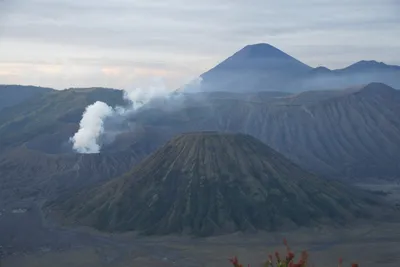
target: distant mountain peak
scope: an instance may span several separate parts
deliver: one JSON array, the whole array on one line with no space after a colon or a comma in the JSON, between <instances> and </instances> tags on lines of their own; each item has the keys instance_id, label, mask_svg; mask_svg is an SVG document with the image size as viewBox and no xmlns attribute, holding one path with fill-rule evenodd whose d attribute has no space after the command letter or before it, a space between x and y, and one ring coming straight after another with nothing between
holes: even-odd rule
<instances>
[{"instance_id":1,"label":"distant mountain peak","mask_svg":"<svg viewBox=\"0 0 400 267\"><path fill-rule=\"evenodd\" d=\"M258 44L253 44L247 45L242 49L274 49L279 50L279 49L270 44L266 43L256 43Z\"/></svg>"},{"instance_id":2,"label":"distant mountain peak","mask_svg":"<svg viewBox=\"0 0 400 267\"><path fill-rule=\"evenodd\" d=\"M374 82L366 85L360 89L360 92L376 94L376 93L380 94L387 93L385 94L391 93L395 93L396 91L395 89L383 83L375 82Z\"/></svg>"},{"instance_id":3,"label":"distant mountain peak","mask_svg":"<svg viewBox=\"0 0 400 267\"><path fill-rule=\"evenodd\" d=\"M256 44L248 45L246 46L236 53L238 55L245 55L251 57L261 57L282 56L288 56L288 55L279 49L269 44L265 43L258 43L260 44Z\"/></svg>"},{"instance_id":4,"label":"distant mountain peak","mask_svg":"<svg viewBox=\"0 0 400 267\"><path fill-rule=\"evenodd\" d=\"M357 64L384 64L383 62L379 62L375 60L361 60L361 61L354 63Z\"/></svg>"},{"instance_id":5,"label":"distant mountain peak","mask_svg":"<svg viewBox=\"0 0 400 267\"><path fill-rule=\"evenodd\" d=\"M282 84L286 81L309 71L311 67L296 59L275 47L269 44L264 43L260 43L246 46L207 72L200 76L203 78L202 89L204 91L261 91L267 88L271 91L276 90L281 90Z\"/></svg>"},{"instance_id":6,"label":"distant mountain peak","mask_svg":"<svg viewBox=\"0 0 400 267\"><path fill-rule=\"evenodd\" d=\"M320 66L318 67L317 67L313 69L312 70L313 73L330 73L331 71L332 70L324 66Z\"/></svg>"},{"instance_id":7,"label":"distant mountain peak","mask_svg":"<svg viewBox=\"0 0 400 267\"><path fill-rule=\"evenodd\" d=\"M388 65L382 62L379 62L375 60L362 60L360 61L355 63L351 66L386 66Z\"/></svg>"},{"instance_id":8,"label":"distant mountain peak","mask_svg":"<svg viewBox=\"0 0 400 267\"><path fill-rule=\"evenodd\" d=\"M324 66L319 66L314 69L316 70L326 70L330 71L330 69Z\"/></svg>"},{"instance_id":9,"label":"distant mountain peak","mask_svg":"<svg viewBox=\"0 0 400 267\"><path fill-rule=\"evenodd\" d=\"M384 62L379 62L375 60L361 60L343 69L344 70L354 70L361 71L371 69L377 70L375 69L381 69L385 70L387 69L400 70L400 66L392 65L385 64Z\"/></svg>"},{"instance_id":10,"label":"distant mountain peak","mask_svg":"<svg viewBox=\"0 0 400 267\"><path fill-rule=\"evenodd\" d=\"M262 48L260 47L267 48L272 48L277 49L277 48L270 44L266 43L258 43L254 44L250 44L245 46L245 48Z\"/></svg>"},{"instance_id":11,"label":"distant mountain peak","mask_svg":"<svg viewBox=\"0 0 400 267\"><path fill-rule=\"evenodd\" d=\"M311 69L312 68L289 55L277 48L269 44L264 43L260 43L246 46L234 54L230 57L219 64L214 68L209 71L217 70L225 68L232 69L232 68L239 69L247 69L249 68L261 70L276 70L284 67L284 69L291 68L306 70Z\"/></svg>"},{"instance_id":12,"label":"distant mountain peak","mask_svg":"<svg viewBox=\"0 0 400 267\"><path fill-rule=\"evenodd\" d=\"M374 82L370 83L364 86L364 89L369 88L382 88L394 90L393 88L383 83L377 82Z\"/></svg>"}]
</instances>

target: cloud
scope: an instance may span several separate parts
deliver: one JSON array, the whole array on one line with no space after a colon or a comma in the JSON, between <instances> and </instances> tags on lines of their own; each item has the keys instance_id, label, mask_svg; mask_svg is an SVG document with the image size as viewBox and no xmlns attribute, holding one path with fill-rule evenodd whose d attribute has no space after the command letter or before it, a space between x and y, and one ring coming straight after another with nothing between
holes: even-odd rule
<instances>
[{"instance_id":1,"label":"cloud","mask_svg":"<svg viewBox=\"0 0 400 267\"><path fill-rule=\"evenodd\" d=\"M117 67L105 67L101 69L101 71L104 75L109 76L117 76L121 75L122 71L121 68Z\"/></svg>"},{"instance_id":2,"label":"cloud","mask_svg":"<svg viewBox=\"0 0 400 267\"><path fill-rule=\"evenodd\" d=\"M54 75L55 74L59 74L63 72L63 68L61 65L49 64L40 64L36 66L38 72L40 72L46 74Z\"/></svg>"},{"instance_id":3,"label":"cloud","mask_svg":"<svg viewBox=\"0 0 400 267\"><path fill-rule=\"evenodd\" d=\"M1 76L5 77L19 76L19 72L18 68L0 68L0 78Z\"/></svg>"},{"instance_id":4,"label":"cloud","mask_svg":"<svg viewBox=\"0 0 400 267\"><path fill-rule=\"evenodd\" d=\"M165 69L149 68L135 68L133 72L139 75L153 77L164 77L170 75L174 75L174 73L176 72Z\"/></svg>"},{"instance_id":5,"label":"cloud","mask_svg":"<svg viewBox=\"0 0 400 267\"><path fill-rule=\"evenodd\" d=\"M247 2L240 0L214 0L192 1L188 4L187 0L106 0L102 1L32 0L2 0L0 6L0 50L8 53L0 53L0 62L30 61L33 66L44 60L49 64L59 64L86 70L86 75L68 75L71 84L87 84L98 81L93 75L101 75L107 83L116 87L123 87L126 82L119 79L121 75L100 71L108 68L119 69L118 73L127 73L134 69L145 69L142 79L153 69L155 73L164 72L168 85L173 88L213 66L239 49L249 43L267 42L280 48L308 64L317 65L323 64L329 67L341 67L365 58L371 58L393 64L399 64L400 30L400 6L397 0L288 0L276 1L254 0ZM27 80L34 80L29 72L23 72ZM55 82L54 86L60 88L65 85ZM48 80L44 73L40 80L44 81ZM137 71L136 75L141 75L141 71ZM339 51L336 47L344 48Z\"/></svg>"}]
</instances>

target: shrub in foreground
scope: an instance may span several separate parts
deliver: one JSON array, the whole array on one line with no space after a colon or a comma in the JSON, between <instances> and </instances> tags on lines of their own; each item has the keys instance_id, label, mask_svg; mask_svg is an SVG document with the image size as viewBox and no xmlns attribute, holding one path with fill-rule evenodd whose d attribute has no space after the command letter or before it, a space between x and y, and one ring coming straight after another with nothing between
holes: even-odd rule
<instances>
[{"instance_id":1,"label":"shrub in foreground","mask_svg":"<svg viewBox=\"0 0 400 267\"><path fill-rule=\"evenodd\" d=\"M309 256L307 251L302 251L302 252L298 261L296 263L295 259L295 255L290 249L286 240L285 238L284 240L284 244L286 248L286 256L282 257L276 250L275 254L275 258L271 255L269 255L268 259L263 265L263 267L310 267L309 262L308 263ZM229 260L234 267L244 267L244 265L240 263L237 257L235 257ZM342 259L339 259L339 262L338 267L342 267ZM353 267L359 267L358 263L354 263L350 266ZM250 265L246 266L250 267Z\"/></svg>"}]
</instances>

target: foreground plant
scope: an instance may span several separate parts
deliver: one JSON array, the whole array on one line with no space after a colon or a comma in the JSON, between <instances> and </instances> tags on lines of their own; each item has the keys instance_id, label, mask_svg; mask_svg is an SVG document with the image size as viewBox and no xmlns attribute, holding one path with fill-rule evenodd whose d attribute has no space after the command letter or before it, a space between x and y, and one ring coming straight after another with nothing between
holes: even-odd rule
<instances>
[{"instance_id":1,"label":"foreground plant","mask_svg":"<svg viewBox=\"0 0 400 267\"><path fill-rule=\"evenodd\" d=\"M278 251L275 252L275 261L274 258L271 254L268 256L268 260L263 264L263 267L309 267L308 262L309 256L307 252L308 251L302 251L301 256L300 254L300 259L295 264L295 254L291 251L286 239L284 239L283 243L284 243L286 250L286 256L282 258ZM240 263L237 257L235 257L229 260L234 267L243 267L244 265ZM339 262L338 267L342 267L343 260L339 258ZM353 267L359 267L359 265L355 263L354 263L350 266ZM246 266L250 267L250 265Z\"/></svg>"}]
</instances>

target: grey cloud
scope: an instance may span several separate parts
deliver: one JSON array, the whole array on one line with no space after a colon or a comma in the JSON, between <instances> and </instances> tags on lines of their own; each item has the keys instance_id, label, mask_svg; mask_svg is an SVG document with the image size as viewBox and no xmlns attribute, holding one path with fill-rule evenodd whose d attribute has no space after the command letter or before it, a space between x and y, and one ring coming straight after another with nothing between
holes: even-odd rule
<instances>
[{"instance_id":1,"label":"grey cloud","mask_svg":"<svg viewBox=\"0 0 400 267\"><path fill-rule=\"evenodd\" d=\"M260 42L269 42L290 53L307 63L330 65L338 67L352 60L368 58L398 62L400 58L391 55L400 48L400 16L400 8L398 0L293 0L270 1L260 0L245 1L239 0L207 0L199 1L177 0L105 0L101 1L87 0L83 1L51 0L3 0L0 4L0 49L2 41L24 43L28 50L31 43L61 46L70 49L76 49L76 56L61 50L58 58L40 51L46 60L53 63L64 56L72 64L133 66L138 65L153 68L172 68L184 73L186 68L192 72L197 68L196 61L200 64L208 63L210 67L246 44ZM88 49L98 51L97 57L85 57ZM9 54L5 57L0 54L0 61L12 58ZM22 60L15 51L15 61Z\"/></svg>"},{"instance_id":2,"label":"grey cloud","mask_svg":"<svg viewBox=\"0 0 400 267\"><path fill-rule=\"evenodd\" d=\"M395 10L388 5L392 1L387 1L357 0L348 1L344 0L334 1L287 1L271 2L255 0L248 4L243 1L224 1L217 6L210 0L202 1L202 4L190 5L183 1L156 1L151 4L141 1L64 1L33 0L17 1L18 5L14 9L16 13L8 26L8 34L17 38L39 38L45 40L66 42L57 35L63 33L71 43L83 40L85 45L86 41L94 43L101 41L106 45L110 42L112 46L118 43L129 45L156 42L168 46L169 39L175 46L191 45L182 38L190 38L192 42L208 38L214 42L219 42L217 37L241 34L256 37L266 33L277 36L278 35L307 30L327 30L336 28L349 29L359 29L363 27L375 27L394 25L400 21ZM56 14L53 23L46 19L46 14ZM361 12L354 12L361 8ZM22 19L26 15L26 22ZM22 2L26 5L24 10Z\"/></svg>"}]
</instances>

